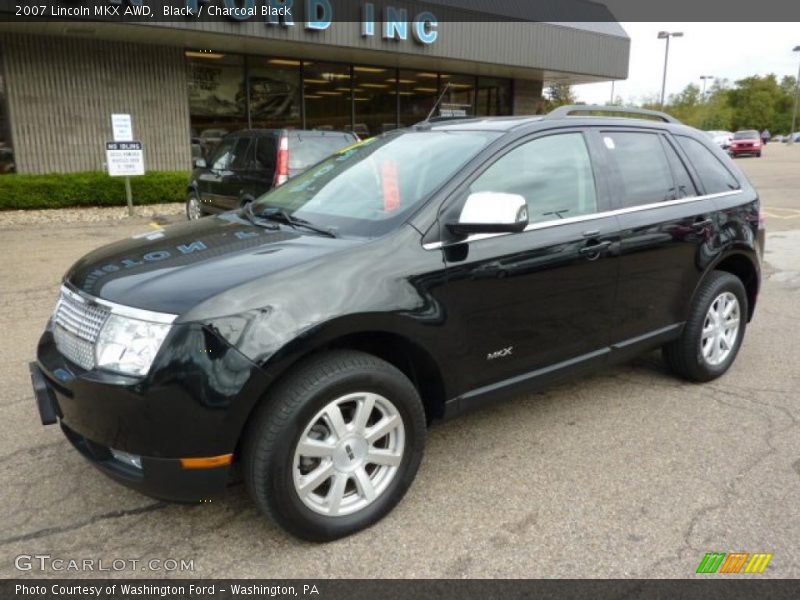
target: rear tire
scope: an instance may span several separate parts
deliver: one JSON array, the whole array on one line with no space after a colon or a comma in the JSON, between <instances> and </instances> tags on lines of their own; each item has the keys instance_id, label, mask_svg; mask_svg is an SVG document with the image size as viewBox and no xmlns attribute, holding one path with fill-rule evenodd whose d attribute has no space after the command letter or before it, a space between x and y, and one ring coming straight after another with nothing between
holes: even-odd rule
<instances>
[{"instance_id":1,"label":"rear tire","mask_svg":"<svg viewBox=\"0 0 800 600\"><path fill-rule=\"evenodd\" d=\"M726 372L735 359L745 333L748 308L746 292L741 280L727 272L713 271L701 284L694 300L689 317L679 338L663 347L663 355L667 364L675 374L690 381L705 382L718 378Z\"/></svg>"},{"instance_id":2,"label":"rear tire","mask_svg":"<svg viewBox=\"0 0 800 600\"><path fill-rule=\"evenodd\" d=\"M247 489L257 506L288 532L309 541L330 541L369 527L391 511L401 499L414 479L422 457L426 435L426 420L421 400L413 384L394 366L369 354L347 350L336 350L308 359L283 379L256 410L247 429L243 447L243 475Z\"/></svg>"}]
</instances>

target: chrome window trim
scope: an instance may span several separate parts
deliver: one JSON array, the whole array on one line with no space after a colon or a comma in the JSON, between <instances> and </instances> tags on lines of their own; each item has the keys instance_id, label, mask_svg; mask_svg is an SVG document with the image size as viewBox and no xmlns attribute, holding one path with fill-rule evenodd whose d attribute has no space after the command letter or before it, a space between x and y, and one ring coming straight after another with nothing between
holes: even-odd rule
<instances>
[{"instance_id":1,"label":"chrome window trim","mask_svg":"<svg viewBox=\"0 0 800 600\"><path fill-rule=\"evenodd\" d=\"M61 285L61 291L62 293L79 302L100 305L110 310L111 314L156 323L167 324L171 324L177 319L178 315L156 312L123 305L112 302L89 295L69 288L65 285Z\"/></svg>"},{"instance_id":2,"label":"chrome window trim","mask_svg":"<svg viewBox=\"0 0 800 600\"><path fill-rule=\"evenodd\" d=\"M729 191L690 197L629 207L585 215L578 216L529 224L521 233L574 223L581 222L658 208L673 206L711 199L741 194L742 190L738 189ZM486 239L510 235L520 235L516 233L495 233L473 234L462 240L453 244L469 243ZM446 246L444 242L438 241L423 244L424 250L435 250Z\"/></svg>"}]
</instances>

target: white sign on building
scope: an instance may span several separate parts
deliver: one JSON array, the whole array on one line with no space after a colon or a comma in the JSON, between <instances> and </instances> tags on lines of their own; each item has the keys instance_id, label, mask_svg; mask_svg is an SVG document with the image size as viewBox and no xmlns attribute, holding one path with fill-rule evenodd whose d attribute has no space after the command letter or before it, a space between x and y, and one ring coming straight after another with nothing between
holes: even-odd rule
<instances>
[{"instance_id":1,"label":"white sign on building","mask_svg":"<svg viewBox=\"0 0 800 600\"><path fill-rule=\"evenodd\" d=\"M130 114L111 114L113 137L114 142L124 142L133 140L132 119Z\"/></svg>"}]
</instances>

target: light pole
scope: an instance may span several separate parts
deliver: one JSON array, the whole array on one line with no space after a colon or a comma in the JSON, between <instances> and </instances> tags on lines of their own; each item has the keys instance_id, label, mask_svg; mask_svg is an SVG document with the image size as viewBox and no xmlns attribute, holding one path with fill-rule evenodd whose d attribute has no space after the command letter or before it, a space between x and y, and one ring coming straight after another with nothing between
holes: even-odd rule
<instances>
[{"instance_id":1,"label":"light pole","mask_svg":"<svg viewBox=\"0 0 800 600\"><path fill-rule=\"evenodd\" d=\"M798 76L796 81L795 92L795 100L793 114L791 131L790 132L789 143L790 145L794 143L795 131L798 109L798 99L800 99L800 65L798 68ZM800 52L800 45L793 48L793 52Z\"/></svg>"},{"instance_id":2,"label":"light pole","mask_svg":"<svg viewBox=\"0 0 800 600\"><path fill-rule=\"evenodd\" d=\"M670 38L675 37L682 37L684 32L673 32L659 31L657 38L666 40L665 54L661 96L660 103L662 110L664 106L665 92L667 71L669 50Z\"/></svg>"},{"instance_id":3,"label":"light pole","mask_svg":"<svg viewBox=\"0 0 800 600\"><path fill-rule=\"evenodd\" d=\"M705 103L706 99L706 88L707 80L713 80L715 76L707 75L701 75L700 78L703 82L702 97L702 102Z\"/></svg>"}]
</instances>

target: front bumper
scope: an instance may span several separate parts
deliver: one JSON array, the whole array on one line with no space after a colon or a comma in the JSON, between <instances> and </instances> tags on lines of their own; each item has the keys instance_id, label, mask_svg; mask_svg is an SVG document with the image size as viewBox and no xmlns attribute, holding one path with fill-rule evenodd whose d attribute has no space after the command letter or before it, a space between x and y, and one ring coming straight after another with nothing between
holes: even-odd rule
<instances>
[{"instance_id":1,"label":"front bumper","mask_svg":"<svg viewBox=\"0 0 800 600\"><path fill-rule=\"evenodd\" d=\"M263 371L214 334L199 324L177 326L166 342L170 347L158 357L146 379L136 379L95 370L86 371L65 359L57 350L50 329L45 332L39 343L36 362L30 365L32 380L41 419L44 425L59 422L65 435L75 448L96 467L118 482L156 498L181 502L196 502L222 492L231 476L232 465L187 468L182 460L222 456L235 453L240 436L251 410L267 387ZM136 457L139 465L119 459L121 452Z\"/></svg>"},{"instance_id":2,"label":"front bumper","mask_svg":"<svg viewBox=\"0 0 800 600\"><path fill-rule=\"evenodd\" d=\"M111 448L95 442L72 430L62 421L60 425L65 436L75 449L95 467L114 480L143 494L164 500L176 502L198 502L219 494L225 489L231 474L231 466L225 466L201 469L184 469L180 459L150 457L144 456L138 457L140 466L121 460L114 455ZM36 362L29 364L37 403L41 420L45 426L56 422L60 413L56 398L56 394Z\"/></svg>"},{"instance_id":3,"label":"front bumper","mask_svg":"<svg viewBox=\"0 0 800 600\"><path fill-rule=\"evenodd\" d=\"M735 155L742 154L756 154L762 151L762 146L731 146L728 151Z\"/></svg>"},{"instance_id":4,"label":"front bumper","mask_svg":"<svg viewBox=\"0 0 800 600\"><path fill-rule=\"evenodd\" d=\"M137 468L114 457L110 448L97 444L75 432L62 423L61 428L68 440L92 465L117 482L151 497L169 501L190 503L199 502L217 495L223 492L230 478L230 467L226 466L203 469L183 469L180 459L166 459L140 456L141 468Z\"/></svg>"}]
</instances>

